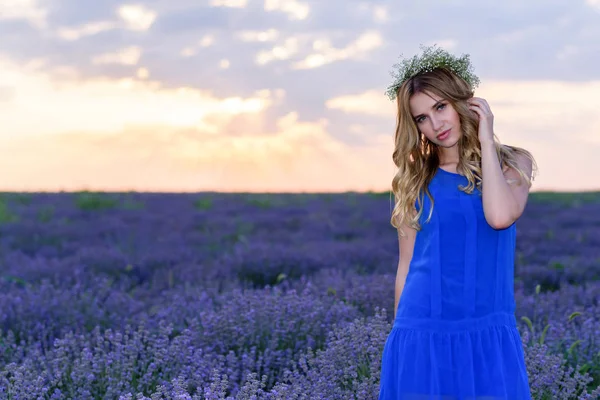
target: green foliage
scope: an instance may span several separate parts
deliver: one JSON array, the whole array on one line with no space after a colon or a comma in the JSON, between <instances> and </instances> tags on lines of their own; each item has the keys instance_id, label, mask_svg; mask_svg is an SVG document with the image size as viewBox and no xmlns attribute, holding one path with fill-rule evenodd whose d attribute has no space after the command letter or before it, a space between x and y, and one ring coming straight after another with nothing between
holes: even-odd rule
<instances>
[{"instance_id":1,"label":"green foliage","mask_svg":"<svg viewBox=\"0 0 600 400\"><path fill-rule=\"evenodd\" d=\"M592 204L600 202L600 191L574 192L560 192L544 191L542 192L531 192L529 196L529 201L540 203L546 203L559 204L561 205L575 207L586 204Z\"/></svg>"},{"instance_id":2,"label":"green foliage","mask_svg":"<svg viewBox=\"0 0 600 400\"><path fill-rule=\"evenodd\" d=\"M247 203L262 209L268 209L273 207L273 200L267 195L250 195L246 200Z\"/></svg>"},{"instance_id":3,"label":"green foliage","mask_svg":"<svg viewBox=\"0 0 600 400\"><path fill-rule=\"evenodd\" d=\"M10 223L15 222L19 220L19 217L15 214L10 211L5 201L1 200L0 201L0 223Z\"/></svg>"},{"instance_id":4,"label":"green foliage","mask_svg":"<svg viewBox=\"0 0 600 400\"><path fill-rule=\"evenodd\" d=\"M53 206L49 205L44 205L39 208L39 209L37 213L37 220L44 223L49 222L51 221L54 215L55 210Z\"/></svg>"},{"instance_id":5,"label":"green foliage","mask_svg":"<svg viewBox=\"0 0 600 400\"><path fill-rule=\"evenodd\" d=\"M132 210L141 210L145 208L145 204L141 201L132 199L133 198L126 198L123 202L121 207L123 208L121 209Z\"/></svg>"},{"instance_id":6,"label":"green foliage","mask_svg":"<svg viewBox=\"0 0 600 400\"><path fill-rule=\"evenodd\" d=\"M118 207L119 203L118 199L115 198L106 193L84 191L78 192L75 196L75 203L78 208L85 211L91 211L106 210L115 209Z\"/></svg>"},{"instance_id":7,"label":"green foliage","mask_svg":"<svg viewBox=\"0 0 600 400\"><path fill-rule=\"evenodd\" d=\"M212 208L213 207L213 203L211 198L206 197L202 197L197 199L193 202L194 209L195 208L201 210L208 210Z\"/></svg>"}]
</instances>

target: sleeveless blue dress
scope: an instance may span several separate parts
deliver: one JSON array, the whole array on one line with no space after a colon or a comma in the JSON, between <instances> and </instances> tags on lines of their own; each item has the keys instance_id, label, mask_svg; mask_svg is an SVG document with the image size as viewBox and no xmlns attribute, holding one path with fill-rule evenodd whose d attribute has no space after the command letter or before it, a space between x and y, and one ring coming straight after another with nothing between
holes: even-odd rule
<instances>
[{"instance_id":1,"label":"sleeveless blue dress","mask_svg":"<svg viewBox=\"0 0 600 400\"><path fill-rule=\"evenodd\" d=\"M471 195L458 190L459 185L468 186L467 177L439 168L429 186L434 202L432 218L425 224L431 205L429 198L424 196L423 213L420 220L422 230L417 232L412 259L394 322L383 349L379 400L527 400L531 398L522 345L516 323L513 279L516 232L515 223L506 229L495 230L485 221L481 193L476 189Z\"/></svg>"}]
</instances>

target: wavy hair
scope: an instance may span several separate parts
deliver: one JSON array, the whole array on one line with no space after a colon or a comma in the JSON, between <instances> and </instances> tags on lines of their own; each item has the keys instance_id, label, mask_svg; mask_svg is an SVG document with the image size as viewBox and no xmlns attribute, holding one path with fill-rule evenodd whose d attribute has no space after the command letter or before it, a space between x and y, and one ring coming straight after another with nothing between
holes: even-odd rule
<instances>
[{"instance_id":1,"label":"wavy hair","mask_svg":"<svg viewBox=\"0 0 600 400\"><path fill-rule=\"evenodd\" d=\"M428 140L419 130L411 114L409 98L416 93L430 92L449 102L459 115L462 133L458 143L459 161L456 170L468 179L468 186L458 186L460 190L470 194L476 189L481 190L482 177L481 162L481 148L478 136L479 121L477 115L470 110L467 101L475 95L467 82L446 68L436 69L410 78L399 87L397 93L397 120L392 158L398 169L392 181L392 190L395 198L395 202L390 221L392 226L399 230L400 235L405 236L400 225L405 224L419 231L421 227L419 222L422 214L424 195L428 196L431 202L431 207L427 221L431 219L434 201L428 187L440 164L440 151L438 146ZM537 169L534 157L526 149L501 144L494 134L494 144L503 171L513 167L530 188L535 174L530 179L518 165L517 156L522 155L532 160L534 173ZM419 204L419 212L416 211L415 204Z\"/></svg>"}]
</instances>

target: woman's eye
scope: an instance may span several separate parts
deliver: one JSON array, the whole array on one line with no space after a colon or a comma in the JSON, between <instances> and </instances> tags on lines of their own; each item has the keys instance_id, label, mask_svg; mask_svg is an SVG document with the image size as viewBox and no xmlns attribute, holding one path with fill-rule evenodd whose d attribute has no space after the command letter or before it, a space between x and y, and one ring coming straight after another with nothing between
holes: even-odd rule
<instances>
[{"instance_id":1,"label":"woman's eye","mask_svg":"<svg viewBox=\"0 0 600 400\"><path fill-rule=\"evenodd\" d=\"M446 104L442 104L444 103L437 105L437 110L441 110L445 108ZM424 117L420 117L414 121L417 123L421 123L426 118Z\"/></svg>"}]
</instances>

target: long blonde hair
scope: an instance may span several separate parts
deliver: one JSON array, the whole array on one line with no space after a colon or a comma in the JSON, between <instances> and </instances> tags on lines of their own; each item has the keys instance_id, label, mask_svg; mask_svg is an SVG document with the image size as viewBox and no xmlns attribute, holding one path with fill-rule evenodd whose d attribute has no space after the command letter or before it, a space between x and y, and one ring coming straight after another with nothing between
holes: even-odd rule
<instances>
[{"instance_id":1,"label":"long blonde hair","mask_svg":"<svg viewBox=\"0 0 600 400\"><path fill-rule=\"evenodd\" d=\"M396 200L390 222L404 236L401 225L405 224L417 230L421 229L419 221L422 214L424 195L428 196L432 204L427 221L431 218L434 202L428 187L440 164L440 151L438 146L429 141L418 129L411 115L410 99L415 93L427 91L444 99L450 103L459 115L462 131L462 135L458 142L459 160L456 172L463 174L468 180L468 186L459 186L460 190L470 194L476 187L481 190L482 177L481 166L481 149L478 137L478 117L469 109L467 101L474 94L467 82L447 69L439 68L432 71L410 78L401 85L397 92L397 122L395 136L395 146L392 156L394 163L399 169L392 180L392 191ZM515 169L530 188L537 168L534 157L525 149L501 144L494 134L496 151L504 172L509 167ZM523 155L532 161L533 171L532 177L527 176L518 165L516 160L519 155ZM415 201L419 206L419 212L415 208Z\"/></svg>"}]
</instances>

